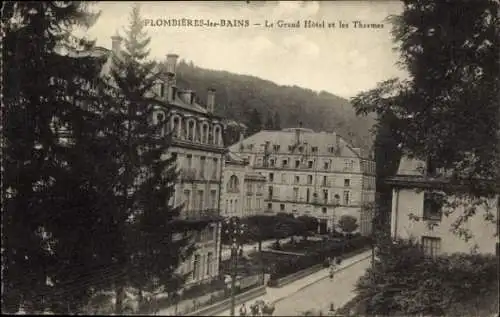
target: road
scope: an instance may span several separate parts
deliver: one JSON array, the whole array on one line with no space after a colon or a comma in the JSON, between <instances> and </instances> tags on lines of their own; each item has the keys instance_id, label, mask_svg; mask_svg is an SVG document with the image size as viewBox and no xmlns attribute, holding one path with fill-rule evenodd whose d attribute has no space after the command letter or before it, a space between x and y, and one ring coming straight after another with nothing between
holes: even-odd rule
<instances>
[{"instance_id":1,"label":"road","mask_svg":"<svg viewBox=\"0 0 500 317\"><path fill-rule=\"evenodd\" d=\"M276 303L275 308L274 316L297 316L302 312L310 309L321 310L325 313L329 310L330 304L333 302L336 308L339 308L347 303L353 297L354 285L358 279L370 265L370 259L368 258L357 263L346 269L336 273L333 281L328 278L323 279L311 285L306 287Z\"/></svg>"},{"instance_id":2,"label":"road","mask_svg":"<svg viewBox=\"0 0 500 317\"><path fill-rule=\"evenodd\" d=\"M333 281L328 278L329 273L327 269L318 272L285 286L281 288L267 288L267 294L258 297L248 302L247 306L257 300L263 300L267 302L275 302L275 308L274 316L298 316L302 312L312 309L316 311L321 309L325 316L329 309L330 303L334 302L335 308L340 308L353 298L354 285L358 279L370 265L371 261L370 255L371 251L367 251L363 253L348 259L344 260L340 267L347 267L336 272ZM229 316L229 310L220 313L216 316ZM239 306L235 308L238 312Z\"/></svg>"}]
</instances>

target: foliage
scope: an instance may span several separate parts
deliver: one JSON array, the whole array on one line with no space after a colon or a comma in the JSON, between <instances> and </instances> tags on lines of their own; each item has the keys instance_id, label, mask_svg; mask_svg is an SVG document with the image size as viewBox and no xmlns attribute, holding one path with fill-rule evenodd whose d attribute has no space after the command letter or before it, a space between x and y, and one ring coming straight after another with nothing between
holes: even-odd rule
<instances>
[{"instance_id":1,"label":"foliage","mask_svg":"<svg viewBox=\"0 0 500 317\"><path fill-rule=\"evenodd\" d=\"M365 237L357 237L341 243L337 242L330 242L322 244L318 244L317 248L309 250L306 255L297 257L279 259L272 265L273 269L271 273L271 280L276 280L283 277L318 264L324 264L324 261L329 257L347 256L350 254L358 252L371 243L370 239Z\"/></svg>"},{"instance_id":2,"label":"foliage","mask_svg":"<svg viewBox=\"0 0 500 317\"><path fill-rule=\"evenodd\" d=\"M480 294L487 296L496 288L496 282L498 278L498 264L494 256L488 256L476 254L455 254L448 256L443 255L435 258L426 257L418 245L411 240L397 240L392 243L388 243L378 249L375 263L358 282L356 286L356 291L360 298L366 301L366 314L401 315L413 315L417 314L432 315L442 315L452 304L469 300Z\"/></svg>"},{"instance_id":3,"label":"foliage","mask_svg":"<svg viewBox=\"0 0 500 317\"><path fill-rule=\"evenodd\" d=\"M263 124L262 119L260 112L256 109L255 108L247 114L248 119L247 123L248 131L248 135L252 135L258 132L263 128Z\"/></svg>"},{"instance_id":4,"label":"foliage","mask_svg":"<svg viewBox=\"0 0 500 317\"><path fill-rule=\"evenodd\" d=\"M340 229L341 229L343 233L352 234L358 228L357 219L356 217L349 215L342 215L338 222L338 225Z\"/></svg>"},{"instance_id":5,"label":"foliage","mask_svg":"<svg viewBox=\"0 0 500 317\"><path fill-rule=\"evenodd\" d=\"M305 215L304 215L297 217L298 218L296 219L304 224L303 229L301 234L304 238L304 240L306 240L308 236L317 232L317 230L319 222L317 218Z\"/></svg>"},{"instance_id":6,"label":"foliage","mask_svg":"<svg viewBox=\"0 0 500 317\"><path fill-rule=\"evenodd\" d=\"M353 142L357 146L367 149L371 148L373 141L369 131L374 122L372 117L357 117L354 110L347 100L327 92L316 92L298 87L279 86L269 81L250 76L233 74L228 72L205 69L180 61L177 70L179 75L178 84L193 89L201 96L210 87L217 88L216 105L216 114L229 119L240 121L244 118L249 118L247 113L255 108L260 114L266 114L270 111L278 114L279 120L274 116L273 122L276 128L282 128L297 127L301 120L304 128L311 128L318 131L331 131L334 127L336 132ZM237 137L235 141L224 144L231 145L237 142ZM246 120L244 124L251 128ZM248 136L253 131L247 131Z\"/></svg>"},{"instance_id":7,"label":"foliage","mask_svg":"<svg viewBox=\"0 0 500 317\"><path fill-rule=\"evenodd\" d=\"M358 114L377 113L378 119L375 129L382 144L380 158L390 163L399 161L402 153L427 161L429 167L445 169L452 172L452 179L461 183L465 178L468 182L461 189L461 195L476 198L498 192L499 168L500 105L498 101L499 87L499 66L497 58L499 54L498 2L489 0L471 1L405 1L402 15L392 17L394 39L402 56L400 63L410 74L407 80L392 79L381 83L374 89L360 94L351 100ZM385 184L377 182L377 186L384 188L379 199L385 206L390 197ZM397 170L396 162L385 174L389 176ZM460 217L463 224L469 217ZM457 188L452 186L451 190L456 194ZM382 166L377 159L377 169Z\"/></svg>"},{"instance_id":8,"label":"foliage","mask_svg":"<svg viewBox=\"0 0 500 317\"><path fill-rule=\"evenodd\" d=\"M90 27L99 15L91 12L87 3L77 2L11 2L2 3L3 60L4 81L10 83L3 86L4 141L2 145L2 191L5 195L2 203L2 268L3 286L2 311L15 314L21 306L28 313L39 313L49 310L56 313L80 312L95 289L102 289L109 286L114 267L110 265L109 249L117 233L112 224L110 212L102 193L108 191L100 177L109 169L107 145L95 141L94 137L99 131L96 115L91 109L98 99L87 87L95 81L104 60L87 56L85 52L94 44L70 35L72 26ZM70 54L60 54L60 47L65 47ZM83 52L77 58L73 51Z\"/></svg>"},{"instance_id":9,"label":"foliage","mask_svg":"<svg viewBox=\"0 0 500 317\"><path fill-rule=\"evenodd\" d=\"M116 215L123 234L122 238L114 244L114 258L122 273L115 281L117 289L116 311L120 314L124 287L130 285L141 291L155 292L161 290L173 294L182 284L183 277L177 275L175 271L181 262L195 250L188 230L191 223L179 221L181 206L174 207L169 202L174 193L174 187L177 177L174 157L164 158L171 143L171 135L162 136L161 131L164 121L152 119L155 110L165 106L160 100L151 95L152 87L163 72L155 63L148 60L150 39L144 31L139 6L134 6L130 16L130 23L124 43L125 49L114 55L108 85L116 90L117 96L108 99L105 119L109 126L105 133L105 137L113 141L113 148L121 176L113 185L117 188L114 194ZM193 223L193 228L199 229L205 224Z\"/></svg>"}]
</instances>

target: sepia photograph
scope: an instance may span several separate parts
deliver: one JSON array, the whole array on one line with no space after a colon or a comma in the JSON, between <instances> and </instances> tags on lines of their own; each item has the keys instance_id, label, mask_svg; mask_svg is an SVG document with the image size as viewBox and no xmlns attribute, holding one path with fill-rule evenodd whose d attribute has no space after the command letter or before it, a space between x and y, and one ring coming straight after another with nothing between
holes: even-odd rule
<instances>
[{"instance_id":1,"label":"sepia photograph","mask_svg":"<svg viewBox=\"0 0 500 317\"><path fill-rule=\"evenodd\" d=\"M500 4L499 0L247 1L4 1L1 5L1 198L1 313L11 315L287 316L442 316L499 317L500 145Z\"/></svg>"}]
</instances>

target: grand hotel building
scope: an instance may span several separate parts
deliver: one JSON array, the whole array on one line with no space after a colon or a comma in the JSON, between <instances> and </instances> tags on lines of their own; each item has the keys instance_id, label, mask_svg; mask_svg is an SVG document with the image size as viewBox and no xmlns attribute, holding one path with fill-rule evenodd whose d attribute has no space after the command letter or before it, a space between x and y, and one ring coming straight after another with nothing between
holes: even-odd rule
<instances>
[{"instance_id":1,"label":"grand hotel building","mask_svg":"<svg viewBox=\"0 0 500 317\"><path fill-rule=\"evenodd\" d=\"M375 162L367 155L362 155L362 150L353 147L336 133L318 132L309 129L299 128L291 128L278 131L261 131L231 146L229 150L248 160L253 169L267 177L267 184L264 195L267 213L283 212L316 217L319 221L318 233L324 233L333 229L342 215L352 215L358 220L358 229L361 234L367 235L371 233L372 213L369 208L363 208L365 204L373 203L375 199Z\"/></svg>"}]
</instances>

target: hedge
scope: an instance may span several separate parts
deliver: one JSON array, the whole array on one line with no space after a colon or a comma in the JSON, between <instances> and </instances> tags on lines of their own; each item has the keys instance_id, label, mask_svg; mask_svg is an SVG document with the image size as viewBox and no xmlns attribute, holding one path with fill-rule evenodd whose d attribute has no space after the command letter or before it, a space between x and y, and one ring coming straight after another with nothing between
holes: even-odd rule
<instances>
[{"instance_id":1,"label":"hedge","mask_svg":"<svg viewBox=\"0 0 500 317\"><path fill-rule=\"evenodd\" d=\"M366 246L371 244L371 238L361 236L345 241L344 243L340 242L326 242L322 245L318 246L317 250L310 251L306 255L295 258L283 259L279 259L274 263L270 278L270 280L276 280L302 270L321 263L325 264L325 260L329 257L338 257L356 250L358 250Z\"/></svg>"}]
</instances>

